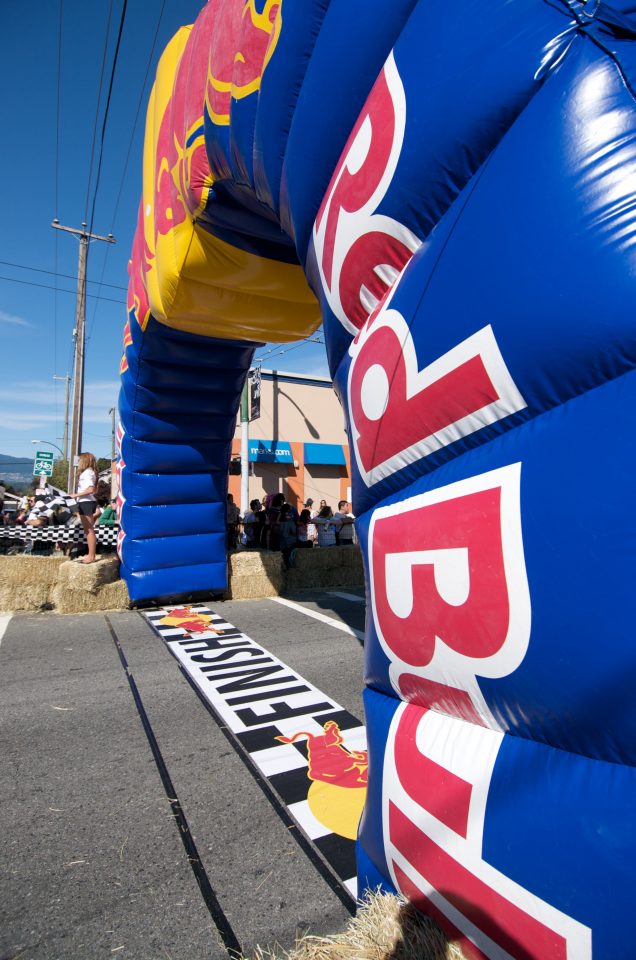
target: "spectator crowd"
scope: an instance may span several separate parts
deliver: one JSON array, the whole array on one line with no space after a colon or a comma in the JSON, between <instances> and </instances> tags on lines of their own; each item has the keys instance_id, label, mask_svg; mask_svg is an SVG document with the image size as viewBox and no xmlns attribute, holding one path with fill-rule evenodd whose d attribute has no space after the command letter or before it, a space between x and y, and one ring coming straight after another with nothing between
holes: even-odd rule
<instances>
[{"instance_id":1,"label":"spectator crowd","mask_svg":"<svg viewBox=\"0 0 636 960\"><path fill-rule=\"evenodd\" d=\"M243 518L231 494L227 494L226 515L228 552L238 549L261 549L280 552L287 567L293 566L294 552L299 549L325 548L350 545L355 542L354 520L349 502L340 499L336 513L324 498L315 510L313 499L307 499L300 510L286 501L282 493L263 495L262 499L253 499ZM0 523L6 527L23 527L26 541L25 552L31 552L35 540L27 535L32 528L53 527L60 529L81 525L80 511L76 499L52 487L42 478L34 481L32 494L21 497L14 509L5 509L3 484L0 480ZM99 480L94 493L96 503L93 516L96 527L117 525L116 500L110 499L108 485ZM74 555L86 552L86 546L65 542L61 539L54 546L55 552Z\"/></svg>"},{"instance_id":2,"label":"spectator crowd","mask_svg":"<svg viewBox=\"0 0 636 960\"><path fill-rule=\"evenodd\" d=\"M23 528L26 541L24 552L29 553L33 550L34 541L28 534L38 528L51 527L57 528L61 534L63 529L81 526L80 513L76 499L48 484L45 478L34 478L32 494L26 494L11 504L11 510L5 498L5 488L0 480L0 526L6 528ZM103 481L98 481L95 496L96 503L94 517L96 526L112 526L117 525L116 500L110 498L110 486ZM82 544L49 541L47 545L53 548L55 553L77 555L86 552L86 546Z\"/></svg>"},{"instance_id":3,"label":"spectator crowd","mask_svg":"<svg viewBox=\"0 0 636 960\"><path fill-rule=\"evenodd\" d=\"M235 549L263 549L281 552L286 566L292 566L294 551L298 549L323 548L353 544L355 539L354 520L348 500L341 500L335 513L325 500L321 500L318 509L314 509L314 501L308 498L300 511L286 501L282 493L264 495L262 499L251 500L249 510L241 517L232 495L227 494L227 544L229 552Z\"/></svg>"}]
</instances>

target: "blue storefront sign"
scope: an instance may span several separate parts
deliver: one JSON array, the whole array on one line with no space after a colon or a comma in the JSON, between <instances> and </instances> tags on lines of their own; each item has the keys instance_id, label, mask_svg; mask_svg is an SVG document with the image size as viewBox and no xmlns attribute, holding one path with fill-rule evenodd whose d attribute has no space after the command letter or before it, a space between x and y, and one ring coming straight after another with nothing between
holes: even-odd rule
<instances>
[{"instance_id":1,"label":"blue storefront sign","mask_svg":"<svg viewBox=\"0 0 636 960\"><path fill-rule=\"evenodd\" d=\"M293 464L293 460L291 448L289 442L270 440L250 440L249 445L249 462L274 463Z\"/></svg>"},{"instance_id":2,"label":"blue storefront sign","mask_svg":"<svg viewBox=\"0 0 636 960\"><path fill-rule=\"evenodd\" d=\"M346 461L342 445L338 444L333 444L311 443L304 443L304 463L310 465L335 465L346 466Z\"/></svg>"}]
</instances>

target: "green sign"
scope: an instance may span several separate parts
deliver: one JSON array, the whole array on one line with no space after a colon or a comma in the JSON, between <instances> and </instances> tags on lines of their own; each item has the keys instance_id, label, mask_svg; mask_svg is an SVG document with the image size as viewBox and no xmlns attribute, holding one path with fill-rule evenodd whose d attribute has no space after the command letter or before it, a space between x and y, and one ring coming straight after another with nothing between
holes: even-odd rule
<instances>
[{"instance_id":1,"label":"green sign","mask_svg":"<svg viewBox=\"0 0 636 960\"><path fill-rule=\"evenodd\" d=\"M54 456L52 452L46 451L37 451L35 457L34 462L33 475L41 477L51 477L53 472L53 462Z\"/></svg>"}]
</instances>

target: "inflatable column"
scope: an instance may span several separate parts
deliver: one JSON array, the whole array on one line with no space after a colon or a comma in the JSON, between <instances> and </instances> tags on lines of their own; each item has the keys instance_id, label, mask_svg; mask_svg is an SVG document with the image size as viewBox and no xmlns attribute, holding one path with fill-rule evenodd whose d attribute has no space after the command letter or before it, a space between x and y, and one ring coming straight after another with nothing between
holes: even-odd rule
<instances>
[{"instance_id":1,"label":"inflatable column","mask_svg":"<svg viewBox=\"0 0 636 960\"><path fill-rule=\"evenodd\" d=\"M635 456L630 427L636 386L634 329L636 118L634 98L636 24L600 4L592 13L578 5L488 2L486 6L418 4L384 65L334 172L314 224L307 268L321 300L336 388L348 414L354 474L353 499L366 567L368 605L365 702L370 751L369 792L359 838L360 885L398 890L435 919L471 958L612 958L635 938L630 902L634 879L636 706L631 692L635 526L631 507Z\"/></svg>"}]
</instances>

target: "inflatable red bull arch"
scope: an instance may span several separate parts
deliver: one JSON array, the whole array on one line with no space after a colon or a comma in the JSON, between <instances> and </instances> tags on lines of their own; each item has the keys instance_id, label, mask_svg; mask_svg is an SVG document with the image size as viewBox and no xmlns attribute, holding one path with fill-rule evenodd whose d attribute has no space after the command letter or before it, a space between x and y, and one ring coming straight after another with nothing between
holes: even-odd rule
<instances>
[{"instance_id":1,"label":"inflatable red bull arch","mask_svg":"<svg viewBox=\"0 0 636 960\"><path fill-rule=\"evenodd\" d=\"M331 373L347 419L352 456L354 513L365 560L368 604L365 704L369 743L368 796L358 835L359 884L401 892L440 924L470 957L572 960L636 955L633 900L636 853L635 437L636 363L636 14L597 0L463 0L451 5L433 0L209 0L195 23L176 34L162 56L148 110L142 199L132 257L120 404L121 562L132 600L226 587L224 511L229 451L241 389L256 345L303 339L324 322Z\"/></svg>"}]
</instances>

